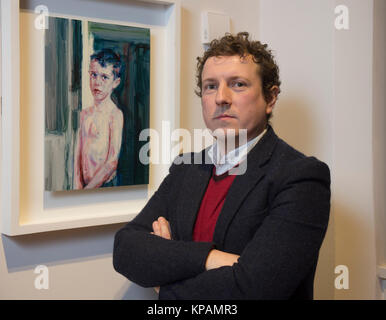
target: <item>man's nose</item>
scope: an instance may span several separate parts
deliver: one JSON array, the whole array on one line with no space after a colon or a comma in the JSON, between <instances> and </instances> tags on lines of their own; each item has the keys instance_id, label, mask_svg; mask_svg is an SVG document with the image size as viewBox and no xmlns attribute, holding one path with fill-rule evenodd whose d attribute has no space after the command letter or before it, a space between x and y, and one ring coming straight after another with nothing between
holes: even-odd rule
<instances>
[{"instance_id":1,"label":"man's nose","mask_svg":"<svg viewBox=\"0 0 386 320\"><path fill-rule=\"evenodd\" d=\"M221 83L218 88L217 92L216 93L216 104L220 106L225 105L230 105L231 103L231 94L230 90L226 84L225 83Z\"/></svg>"}]
</instances>

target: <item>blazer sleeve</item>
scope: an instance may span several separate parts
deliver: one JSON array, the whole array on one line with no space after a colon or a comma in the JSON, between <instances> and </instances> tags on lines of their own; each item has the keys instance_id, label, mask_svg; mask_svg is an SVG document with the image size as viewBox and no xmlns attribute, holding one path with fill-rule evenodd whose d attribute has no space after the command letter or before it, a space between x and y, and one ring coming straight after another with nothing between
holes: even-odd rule
<instances>
[{"instance_id":1,"label":"blazer sleeve","mask_svg":"<svg viewBox=\"0 0 386 320\"><path fill-rule=\"evenodd\" d=\"M313 158L304 158L293 162L287 168L276 175L280 183L273 184L272 197L269 201L269 213L241 254L239 260L231 267L223 267L204 272L192 278L177 282L161 287L159 299L288 299L316 265L320 248L328 225L330 206L330 174L327 165Z\"/></svg>"},{"instance_id":2,"label":"blazer sleeve","mask_svg":"<svg viewBox=\"0 0 386 320\"><path fill-rule=\"evenodd\" d=\"M151 287L158 286L196 276L196 275L205 271L205 263L209 252L213 247L212 243L202 243L174 240L167 240L151 234L153 221L157 220L161 215L170 221L169 210L170 197L174 197L171 193L171 186L173 182L179 179L180 166L172 165L168 175L140 213L130 222L117 232L114 239L113 264L115 270L139 285L145 287Z\"/></svg>"}]
</instances>

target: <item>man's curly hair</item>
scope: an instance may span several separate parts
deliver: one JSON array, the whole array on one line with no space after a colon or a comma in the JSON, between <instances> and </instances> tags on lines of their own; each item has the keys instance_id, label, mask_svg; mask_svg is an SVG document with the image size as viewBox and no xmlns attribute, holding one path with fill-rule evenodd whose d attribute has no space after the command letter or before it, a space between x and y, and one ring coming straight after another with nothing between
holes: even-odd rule
<instances>
[{"instance_id":1,"label":"man's curly hair","mask_svg":"<svg viewBox=\"0 0 386 320\"><path fill-rule=\"evenodd\" d=\"M278 94L280 93L280 86L281 82L279 76L279 68L275 61L271 50L269 50L267 44L262 44L261 42L249 40L249 32L241 32L236 35L234 35L227 33L222 38L213 40L211 42L208 49L202 57L197 57L197 71L196 75L197 89L195 92L199 97L202 97L202 73L206 60L211 57L222 56L232 56L237 55L244 59L247 55L251 55L255 63L259 65L259 73L262 83L262 90L266 102L270 102L273 97L272 95L271 88L276 85L279 89ZM268 119L271 115L267 115Z\"/></svg>"}]
</instances>

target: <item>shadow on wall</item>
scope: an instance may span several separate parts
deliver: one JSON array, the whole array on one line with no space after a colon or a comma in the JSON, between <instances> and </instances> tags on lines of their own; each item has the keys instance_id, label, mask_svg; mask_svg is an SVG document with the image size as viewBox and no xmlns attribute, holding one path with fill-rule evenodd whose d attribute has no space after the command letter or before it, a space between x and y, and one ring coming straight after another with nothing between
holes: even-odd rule
<instances>
[{"instance_id":1,"label":"shadow on wall","mask_svg":"<svg viewBox=\"0 0 386 320\"><path fill-rule=\"evenodd\" d=\"M116 300L158 300L158 295L153 288L144 288L137 285L128 281L120 290L114 298Z\"/></svg>"},{"instance_id":2,"label":"shadow on wall","mask_svg":"<svg viewBox=\"0 0 386 320\"><path fill-rule=\"evenodd\" d=\"M339 233L335 233L335 244L336 248L335 261L335 266L342 265L347 266L348 270L348 289L342 288L335 288L334 300L361 300L376 299L374 287L380 285L376 275L376 270L369 270L368 266L370 261L374 259L374 248L369 248L367 240L363 242L363 239L370 239L375 237L372 226L361 218L360 208L355 207L350 203L351 199L345 199L337 193L332 203L334 214L335 230L339 230ZM334 274L334 281L340 274ZM374 294L369 295L369 292L373 292ZM348 182L351 177L347 177Z\"/></svg>"},{"instance_id":3,"label":"shadow on wall","mask_svg":"<svg viewBox=\"0 0 386 320\"><path fill-rule=\"evenodd\" d=\"M42 265L51 266L74 262L79 262L91 260L105 256L112 256L114 239L115 233L125 224L116 224L91 227L41 233L11 237L5 235L1 235L5 258L5 262L9 273L34 269L38 265ZM153 288L143 288L127 280L123 280L124 284L117 292L113 298L119 300L150 300L159 299ZM111 269L109 273L115 273L111 262Z\"/></svg>"},{"instance_id":4,"label":"shadow on wall","mask_svg":"<svg viewBox=\"0 0 386 320\"><path fill-rule=\"evenodd\" d=\"M28 270L42 264L49 266L74 261L84 261L93 259L97 256L111 255L113 250L114 236L118 229L122 227L122 224L100 226L57 231L11 237L2 234L2 240L8 272L14 272Z\"/></svg>"},{"instance_id":5,"label":"shadow on wall","mask_svg":"<svg viewBox=\"0 0 386 320\"><path fill-rule=\"evenodd\" d=\"M335 290L334 285L336 275L334 274L335 268L335 245L334 241L335 235L334 220L334 212L331 208L330 213L329 223L327 231L319 253L318 265L317 266L314 283L314 300L334 300L335 294L334 295Z\"/></svg>"}]
</instances>

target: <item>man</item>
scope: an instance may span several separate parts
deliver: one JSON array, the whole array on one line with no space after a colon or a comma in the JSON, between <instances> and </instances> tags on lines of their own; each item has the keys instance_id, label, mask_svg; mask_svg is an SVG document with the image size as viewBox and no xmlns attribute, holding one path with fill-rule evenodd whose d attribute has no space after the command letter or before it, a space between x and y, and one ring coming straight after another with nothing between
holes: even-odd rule
<instances>
[{"instance_id":1,"label":"man","mask_svg":"<svg viewBox=\"0 0 386 320\"><path fill-rule=\"evenodd\" d=\"M172 165L170 172L157 191L137 217L116 234L113 261L115 269L132 281L146 287L155 287L161 299L313 299L313 282L319 252L328 224L330 204L330 178L328 166L312 157L307 157L294 149L277 137L268 122L280 91L278 68L270 51L258 41L250 41L247 33L240 33L235 36L229 34L218 40L213 41L203 57L198 59L197 84L202 103L203 117L208 128L213 130L234 131L238 136L244 128L247 132L248 143L235 146L237 150L225 150L226 163L221 163L218 158L219 141L199 155L203 158L211 158L213 163ZM247 161L247 171L239 176L230 174L232 168ZM191 156L197 160L197 153Z\"/></svg>"},{"instance_id":2,"label":"man","mask_svg":"<svg viewBox=\"0 0 386 320\"><path fill-rule=\"evenodd\" d=\"M120 73L121 63L120 58L112 49L105 49L92 55L89 69L90 83L90 89L94 99L93 105L83 110L80 115L80 125L75 152L74 177L74 189L88 189L102 187L109 187L117 185L117 179L116 172L121 145L123 124L123 113L115 104L111 99L111 95L114 89L118 87L120 83Z\"/></svg>"}]
</instances>

